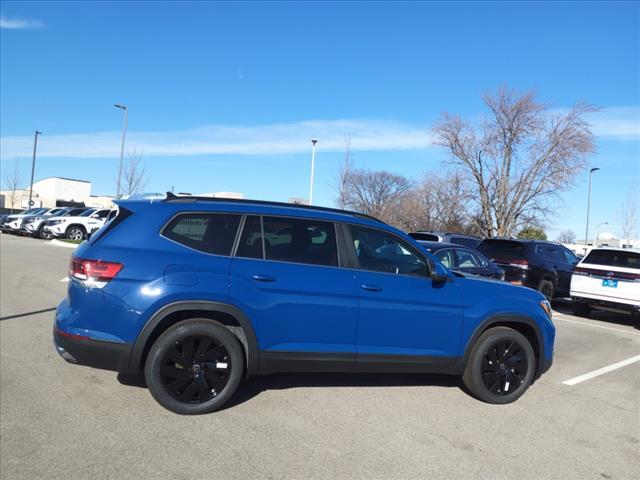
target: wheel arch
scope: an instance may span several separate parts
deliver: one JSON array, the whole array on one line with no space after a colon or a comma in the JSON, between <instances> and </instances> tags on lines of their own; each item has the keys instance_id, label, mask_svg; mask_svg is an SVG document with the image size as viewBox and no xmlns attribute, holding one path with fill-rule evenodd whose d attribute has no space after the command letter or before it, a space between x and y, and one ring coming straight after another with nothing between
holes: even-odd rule
<instances>
[{"instance_id":1,"label":"wheel arch","mask_svg":"<svg viewBox=\"0 0 640 480\"><path fill-rule=\"evenodd\" d=\"M259 353L257 341L253 327L250 321L242 311L235 306L221 302L207 301L177 301L164 306L155 312L146 323L133 344L129 360L129 371L133 374L141 371L149 351L156 339L166 330L177 323L188 318L208 318L220 322L238 338L244 352L246 363L246 371L248 375L257 372L259 361Z\"/></svg>"},{"instance_id":2,"label":"wheel arch","mask_svg":"<svg viewBox=\"0 0 640 480\"><path fill-rule=\"evenodd\" d=\"M69 231L69 230L73 228L74 227L78 227L83 231L86 233L87 231L86 227L83 224L79 223L73 223L69 225L68 225L65 230L65 236Z\"/></svg>"},{"instance_id":3,"label":"wheel arch","mask_svg":"<svg viewBox=\"0 0 640 480\"><path fill-rule=\"evenodd\" d=\"M534 320L524 315L505 314L491 317L482 322L474 331L467 343L464 354L461 358L460 370L464 370L473 347L481 335L490 328L502 326L511 328L524 335L533 347L536 360L535 380L541 375L545 356L543 338L538 326Z\"/></svg>"}]
</instances>

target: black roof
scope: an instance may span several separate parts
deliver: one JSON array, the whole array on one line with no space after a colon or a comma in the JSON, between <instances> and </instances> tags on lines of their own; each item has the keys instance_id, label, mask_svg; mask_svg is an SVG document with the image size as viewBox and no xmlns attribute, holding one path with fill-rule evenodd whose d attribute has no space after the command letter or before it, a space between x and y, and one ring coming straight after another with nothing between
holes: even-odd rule
<instances>
[{"instance_id":1,"label":"black roof","mask_svg":"<svg viewBox=\"0 0 640 480\"><path fill-rule=\"evenodd\" d=\"M359 218L363 218L381 223L386 223L381 220L370 215L358 212L334 208L310 205L261 200L245 199L238 199L222 197L209 197L185 195L181 196L176 195L171 192L167 192L166 197L162 202L179 203L190 203L199 201L208 202L231 203L236 203L258 205L272 206L301 209L306 210L318 211L348 215Z\"/></svg>"}]
</instances>

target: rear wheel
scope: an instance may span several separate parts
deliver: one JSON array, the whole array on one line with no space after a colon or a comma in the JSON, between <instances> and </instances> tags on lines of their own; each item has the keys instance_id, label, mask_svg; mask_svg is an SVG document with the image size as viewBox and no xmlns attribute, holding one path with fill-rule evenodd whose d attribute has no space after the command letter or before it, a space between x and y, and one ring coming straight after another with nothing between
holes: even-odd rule
<instances>
[{"instance_id":1,"label":"rear wheel","mask_svg":"<svg viewBox=\"0 0 640 480\"><path fill-rule=\"evenodd\" d=\"M527 339L520 333L508 327L494 327L483 333L472 348L463 376L463 382L473 395L485 402L495 404L506 404L517 400L528 388L532 383L535 370L535 357L533 348Z\"/></svg>"},{"instance_id":2,"label":"rear wheel","mask_svg":"<svg viewBox=\"0 0 640 480\"><path fill-rule=\"evenodd\" d=\"M190 319L178 323L163 333L153 345L148 355L145 367L145 378L151 394L162 406L175 413L182 414L200 414L212 412L222 407L234 393L240 382L244 368L244 361L241 347L236 337L221 324L207 319Z\"/></svg>"},{"instance_id":3,"label":"rear wheel","mask_svg":"<svg viewBox=\"0 0 640 480\"><path fill-rule=\"evenodd\" d=\"M571 307L572 305L572 311L575 316L583 317L587 318L590 316L591 310L590 306L583 303L578 303L580 302L573 301Z\"/></svg>"},{"instance_id":4,"label":"rear wheel","mask_svg":"<svg viewBox=\"0 0 640 480\"><path fill-rule=\"evenodd\" d=\"M81 240L83 239L85 234L85 230L82 226L76 225L72 225L72 226L68 228L66 234L66 238L70 240Z\"/></svg>"},{"instance_id":5,"label":"rear wheel","mask_svg":"<svg viewBox=\"0 0 640 480\"><path fill-rule=\"evenodd\" d=\"M554 286L552 281L548 279L545 279L541 280L538 286L538 291L544 295L547 299L549 301L553 300L554 294Z\"/></svg>"}]
</instances>

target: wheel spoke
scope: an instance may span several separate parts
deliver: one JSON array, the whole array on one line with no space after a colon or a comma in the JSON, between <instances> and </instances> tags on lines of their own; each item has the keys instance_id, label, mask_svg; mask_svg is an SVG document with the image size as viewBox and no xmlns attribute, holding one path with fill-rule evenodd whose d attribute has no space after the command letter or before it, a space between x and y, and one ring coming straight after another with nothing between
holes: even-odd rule
<instances>
[{"instance_id":1,"label":"wheel spoke","mask_svg":"<svg viewBox=\"0 0 640 480\"><path fill-rule=\"evenodd\" d=\"M206 375L207 379L214 390L218 395L224 387L226 383L225 379L224 379L216 372L211 370L207 370Z\"/></svg>"},{"instance_id":2,"label":"wheel spoke","mask_svg":"<svg viewBox=\"0 0 640 480\"><path fill-rule=\"evenodd\" d=\"M219 346L215 348L206 352L202 357L203 361L208 362L216 361L217 360L221 357L226 355L226 351L223 347Z\"/></svg>"},{"instance_id":3,"label":"wheel spoke","mask_svg":"<svg viewBox=\"0 0 640 480\"><path fill-rule=\"evenodd\" d=\"M198 362L209 348L212 342L210 339L205 337L200 339L198 347L195 354L194 359Z\"/></svg>"},{"instance_id":4,"label":"wheel spoke","mask_svg":"<svg viewBox=\"0 0 640 480\"><path fill-rule=\"evenodd\" d=\"M488 358L492 363L493 364L497 363L498 359L497 352L497 347L491 347L487 353Z\"/></svg>"},{"instance_id":5,"label":"wheel spoke","mask_svg":"<svg viewBox=\"0 0 640 480\"><path fill-rule=\"evenodd\" d=\"M172 365L163 365L160 372L163 377L172 378L179 378L187 375L186 371L182 369L179 369Z\"/></svg>"},{"instance_id":6,"label":"wheel spoke","mask_svg":"<svg viewBox=\"0 0 640 480\"><path fill-rule=\"evenodd\" d=\"M211 396L212 395L211 390L208 386L205 378L201 378L197 383L198 383L198 393L200 402L202 402L208 400Z\"/></svg>"},{"instance_id":7,"label":"wheel spoke","mask_svg":"<svg viewBox=\"0 0 640 480\"><path fill-rule=\"evenodd\" d=\"M165 387L171 394L175 394L176 392L177 391L185 387L188 382L190 381L190 378L186 375L185 375L174 380L165 385Z\"/></svg>"},{"instance_id":8,"label":"wheel spoke","mask_svg":"<svg viewBox=\"0 0 640 480\"><path fill-rule=\"evenodd\" d=\"M182 356L184 360L185 366L189 366L193 363L194 355L194 345L195 339L189 339L183 343L182 352Z\"/></svg>"},{"instance_id":9,"label":"wheel spoke","mask_svg":"<svg viewBox=\"0 0 640 480\"><path fill-rule=\"evenodd\" d=\"M179 397L180 400L184 402L190 402L194 397L198 389L198 383L194 381L192 381L184 390L180 396Z\"/></svg>"}]
</instances>

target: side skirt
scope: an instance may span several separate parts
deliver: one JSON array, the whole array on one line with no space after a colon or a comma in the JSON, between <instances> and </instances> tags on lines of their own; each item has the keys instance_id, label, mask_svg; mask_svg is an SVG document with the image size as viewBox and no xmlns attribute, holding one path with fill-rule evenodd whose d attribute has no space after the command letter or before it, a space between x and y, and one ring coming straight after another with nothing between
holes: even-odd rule
<instances>
[{"instance_id":1,"label":"side skirt","mask_svg":"<svg viewBox=\"0 0 640 480\"><path fill-rule=\"evenodd\" d=\"M458 375L463 373L461 357L388 355L370 354L365 355L301 352L261 351L259 374L266 374L282 372L340 372L369 373L433 373Z\"/></svg>"}]
</instances>

